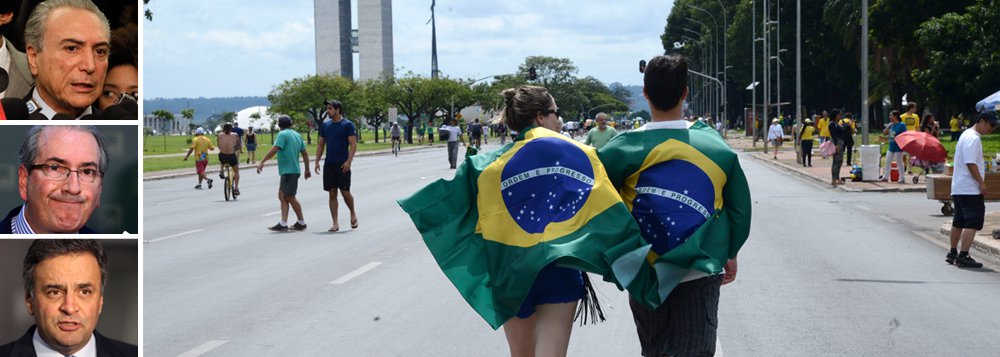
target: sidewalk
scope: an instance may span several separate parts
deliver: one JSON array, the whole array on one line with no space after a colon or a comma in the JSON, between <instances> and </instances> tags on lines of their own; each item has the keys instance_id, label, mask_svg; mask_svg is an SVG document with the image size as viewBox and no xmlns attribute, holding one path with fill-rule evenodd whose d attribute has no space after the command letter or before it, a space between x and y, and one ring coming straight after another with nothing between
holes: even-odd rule
<instances>
[{"instance_id":1,"label":"sidewalk","mask_svg":"<svg viewBox=\"0 0 1000 357\"><path fill-rule=\"evenodd\" d=\"M783 145L774 160L773 147L768 145L769 152L763 152L763 141L758 141L754 147L752 138L735 133L730 133L727 142L734 150L746 152L752 158L805 178L815 180L819 183L832 189L831 158L822 159L818 152L818 147L813 149L812 167L804 167L796 161L796 155L795 148L789 144ZM926 192L926 184L925 177L921 177L919 183L915 184L911 183L911 175L906 175L907 183L881 182L856 182L848 180L846 184L837 186L835 189L846 192ZM1000 229L1000 212L986 212L983 230L978 232L973 244L973 249L992 256L996 259L1000 259L1000 239L994 239L992 232ZM941 226L940 231L942 235L934 237L948 246L951 226L951 221ZM845 162L840 173L840 177L850 177L850 166ZM856 152L853 158L857 164L860 160L860 155Z\"/></svg>"}]
</instances>

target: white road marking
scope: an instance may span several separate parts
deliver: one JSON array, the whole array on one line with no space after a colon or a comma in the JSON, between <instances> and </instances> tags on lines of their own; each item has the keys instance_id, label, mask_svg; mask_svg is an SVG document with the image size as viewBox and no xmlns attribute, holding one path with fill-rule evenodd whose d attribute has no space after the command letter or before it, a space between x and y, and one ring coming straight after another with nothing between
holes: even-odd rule
<instances>
[{"instance_id":1,"label":"white road marking","mask_svg":"<svg viewBox=\"0 0 1000 357\"><path fill-rule=\"evenodd\" d=\"M345 283L373 269L383 263L379 262L371 262L366 265L351 272L331 282L330 284L335 285L340 285Z\"/></svg>"},{"instance_id":2,"label":"white road marking","mask_svg":"<svg viewBox=\"0 0 1000 357\"><path fill-rule=\"evenodd\" d=\"M150 243L162 241L186 235L201 232L205 230L203 229L195 229L197 230L193 230L179 233L163 237L150 240L143 242L146 243Z\"/></svg>"},{"instance_id":3,"label":"white road marking","mask_svg":"<svg viewBox=\"0 0 1000 357\"><path fill-rule=\"evenodd\" d=\"M871 208L868 207L863 205L855 205L857 208L866 211L872 211Z\"/></svg>"},{"instance_id":4,"label":"white road marking","mask_svg":"<svg viewBox=\"0 0 1000 357\"><path fill-rule=\"evenodd\" d=\"M282 212L280 211L281 210L277 211L261 215L261 217L267 217L271 216L278 215Z\"/></svg>"},{"instance_id":5,"label":"white road marking","mask_svg":"<svg viewBox=\"0 0 1000 357\"><path fill-rule=\"evenodd\" d=\"M202 355L228 342L227 340L213 340L207 342L196 348L187 352L178 355L178 357L197 357Z\"/></svg>"},{"instance_id":6,"label":"white road marking","mask_svg":"<svg viewBox=\"0 0 1000 357\"><path fill-rule=\"evenodd\" d=\"M899 222L893 218L886 215L879 215L878 217L884 221L885 221L891 224L898 224Z\"/></svg>"},{"instance_id":7,"label":"white road marking","mask_svg":"<svg viewBox=\"0 0 1000 357\"><path fill-rule=\"evenodd\" d=\"M724 356L723 351L721 346L721 342L717 335L716 348L714 356L717 357L722 357Z\"/></svg>"}]
</instances>

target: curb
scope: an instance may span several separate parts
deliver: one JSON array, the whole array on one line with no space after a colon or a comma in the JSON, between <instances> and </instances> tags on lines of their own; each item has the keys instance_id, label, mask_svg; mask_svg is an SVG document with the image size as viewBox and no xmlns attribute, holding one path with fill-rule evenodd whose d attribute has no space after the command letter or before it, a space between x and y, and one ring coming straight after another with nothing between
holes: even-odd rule
<instances>
[{"instance_id":1,"label":"curb","mask_svg":"<svg viewBox=\"0 0 1000 357\"><path fill-rule=\"evenodd\" d=\"M972 246L973 249L982 253L990 255L993 259L1000 260L1000 249L991 245L984 243L978 239L974 239ZM939 239L946 244L950 244L950 235L951 227L950 223L946 223L939 229L943 237ZM992 239L992 232L987 232L983 233L982 231L976 234L976 238Z\"/></svg>"},{"instance_id":2,"label":"curb","mask_svg":"<svg viewBox=\"0 0 1000 357\"><path fill-rule=\"evenodd\" d=\"M838 185L836 189L846 192L926 192L926 186L895 187L877 188L851 188L844 185ZM827 183L826 181L806 173L800 171L795 168L784 163L760 157L755 152L749 152L744 150L743 152L755 159L797 174L802 177L811 179L821 183Z\"/></svg>"},{"instance_id":3,"label":"curb","mask_svg":"<svg viewBox=\"0 0 1000 357\"><path fill-rule=\"evenodd\" d=\"M197 176L197 173L193 172L193 170L185 169L178 169L176 170L165 170L168 171L175 171L182 170L185 172L172 172L159 174L155 173L150 173L148 177L144 175L143 181L154 181L168 179L191 176ZM379 156L392 154L391 149L385 149L381 150L358 152L355 153L355 157ZM435 145L433 146L425 146L405 148L400 151L404 152L422 151L434 149L442 146ZM205 171L207 175L217 174L220 170L213 170L209 169ZM276 160L272 160L271 163L265 164L265 166L273 166L277 165Z\"/></svg>"}]
</instances>

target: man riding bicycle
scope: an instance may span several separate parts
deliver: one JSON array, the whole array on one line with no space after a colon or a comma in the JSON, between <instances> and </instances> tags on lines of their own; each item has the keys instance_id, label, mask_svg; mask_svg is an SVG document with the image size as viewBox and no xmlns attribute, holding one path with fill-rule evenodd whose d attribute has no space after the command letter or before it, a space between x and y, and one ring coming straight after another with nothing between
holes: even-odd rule
<instances>
[{"instance_id":1,"label":"man riding bicycle","mask_svg":"<svg viewBox=\"0 0 1000 357\"><path fill-rule=\"evenodd\" d=\"M240 139L238 135L234 133L232 124L227 123L222 126L223 132L217 137L217 147L219 148L220 174L219 172L220 179L224 179L225 164L229 164L233 170L233 195L239 195L239 161L237 156L237 152L240 146Z\"/></svg>"},{"instance_id":2,"label":"man riding bicycle","mask_svg":"<svg viewBox=\"0 0 1000 357\"><path fill-rule=\"evenodd\" d=\"M390 131L391 139L391 143L395 149L397 144L401 145L401 131L397 123L392 123Z\"/></svg>"}]
</instances>

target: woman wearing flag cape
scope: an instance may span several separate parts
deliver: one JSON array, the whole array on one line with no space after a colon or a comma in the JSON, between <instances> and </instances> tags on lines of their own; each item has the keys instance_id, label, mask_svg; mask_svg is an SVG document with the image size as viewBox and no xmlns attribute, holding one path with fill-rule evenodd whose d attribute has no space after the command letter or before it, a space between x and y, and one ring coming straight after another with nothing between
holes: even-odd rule
<instances>
[{"instance_id":1,"label":"woman wearing flag cape","mask_svg":"<svg viewBox=\"0 0 1000 357\"><path fill-rule=\"evenodd\" d=\"M547 128L557 126L559 112L555 100L544 87L522 86L503 91L506 106L500 121L519 134L514 141L493 152L467 157L458 169L453 180L438 180L398 203L410 216L442 270L477 313L495 329L503 326L512 355L562 356L566 354L575 308L585 294L585 284L580 270L603 275L607 279L627 288L647 265L644 261L651 247L643 241L637 225L609 180L594 150Z\"/></svg>"}]
</instances>

